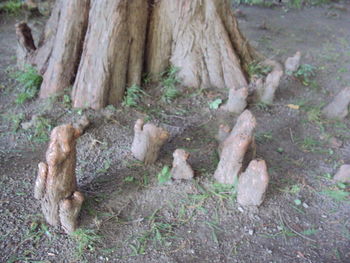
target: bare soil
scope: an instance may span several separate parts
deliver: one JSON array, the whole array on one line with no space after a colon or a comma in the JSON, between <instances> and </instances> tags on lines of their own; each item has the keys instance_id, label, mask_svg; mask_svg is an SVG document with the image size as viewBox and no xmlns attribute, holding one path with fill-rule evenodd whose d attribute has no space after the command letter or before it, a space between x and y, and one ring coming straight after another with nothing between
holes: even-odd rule
<instances>
[{"instance_id":1,"label":"bare soil","mask_svg":"<svg viewBox=\"0 0 350 263\"><path fill-rule=\"evenodd\" d=\"M22 17L0 16L0 145L0 234L0 262L315 262L350 262L350 209L349 186L336 184L331 178L341 164L350 162L350 120L332 121L322 118L319 111L339 91L350 84L350 3L343 3L344 9L321 6L299 10L291 10L284 7L267 8L257 7L240 7L239 20L241 29L255 47L267 57L283 61L300 49L303 63L313 65L317 70L311 84L305 85L295 76L284 77L272 107L259 104L248 106L258 120L256 136L258 157L265 159L268 165L271 181L265 201L259 209L246 209L237 205L232 189L224 189L214 183L213 175L218 161L215 136L220 123L234 125L236 116L209 109L209 103L217 98L225 99L227 91L186 89L181 87L181 96L171 103L165 103L160 100L161 87L145 84L147 94L138 108L119 107L98 112L90 110L85 111L93 124L79 140L77 171L80 189L86 198L81 215L81 232L74 237L66 236L61 229L48 226L43 219L38 202L32 197L38 162L43 161L46 148L45 136L33 137L35 130L16 129L16 120L22 123L30 120L33 115L40 115L53 126L78 119L83 112L71 109L66 96L44 101L34 100L17 106L14 102L20 86L10 76L15 69L15 40L14 25ZM133 126L137 118L147 118L167 129L171 134L170 142L162 149L160 158L155 165L145 166L133 158L130 151L133 135ZM173 150L184 147L191 154L189 161L195 171L195 179L191 181L173 181L163 184L158 184L157 175L165 165L171 166ZM41 28L43 21L34 19L31 23Z\"/></svg>"}]
</instances>

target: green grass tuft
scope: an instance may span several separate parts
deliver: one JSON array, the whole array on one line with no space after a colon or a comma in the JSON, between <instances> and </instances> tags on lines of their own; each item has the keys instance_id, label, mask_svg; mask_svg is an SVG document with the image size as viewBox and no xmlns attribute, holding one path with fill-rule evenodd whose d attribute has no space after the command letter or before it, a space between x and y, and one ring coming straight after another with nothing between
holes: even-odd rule
<instances>
[{"instance_id":1,"label":"green grass tuft","mask_svg":"<svg viewBox=\"0 0 350 263\"><path fill-rule=\"evenodd\" d=\"M163 89L162 100L167 103L171 103L174 99L178 97L180 94L179 90L177 89L177 85L180 84L180 80L177 78L177 74L179 70L179 68L172 66L171 66L166 72L162 74L163 76L161 83L163 87Z\"/></svg>"},{"instance_id":2,"label":"green grass tuft","mask_svg":"<svg viewBox=\"0 0 350 263\"><path fill-rule=\"evenodd\" d=\"M36 69L32 67L28 66L27 66L24 71L21 71L17 72L13 75L14 79L18 81L21 85L20 89L20 93L17 96L15 103L21 105L26 102L26 101L34 98L37 94L41 85L43 79L41 75L38 74Z\"/></svg>"},{"instance_id":3,"label":"green grass tuft","mask_svg":"<svg viewBox=\"0 0 350 263\"><path fill-rule=\"evenodd\" d=\"M22 1L20 0L11 0L10 1L6 1L4 2L6 3L0 4L0 13L3 12L8 14L17 15L20 11L22 8Z\"/></svg>"},{"instance_id":4,"label":"green grass tuft","mask_svg":"<svg viewBox=\"0 0 350 263\"><path fill-rule=\"evenodd\" d=\"M124 100L122 104L124 105L122 106L132 107L136 107L139 103L142 96L146 94L140 87L136 85L133 85L126 90Z\"/></svg>"},{"instance_id":5,"label":"green grass tuft","mask_svg":"<svg viewBox=\"0 0 350 263\"><path fill-rule=\"evenodd\" d=\"M79 228L74 232L71 235L74 240L75 240L76 244L76 249L75 253L76 257L81 258L82 258L84 253L86 250L93 251L95 250L95 246L97 242L101 239L101 236L97 235L94 230L84 229Z\"/></svg>"},{"instance_id":6,"label":"green grass tuft","mask_svg":"<svg viewBox=\"0 0 350 263\"><path fill-rule=\"evenodd\" d=\"M164 166L160 173L157 176L158 182L159 184L163 184L169 181L171 178L170 168L168 166Z\"/></svg>"}]
</instances>

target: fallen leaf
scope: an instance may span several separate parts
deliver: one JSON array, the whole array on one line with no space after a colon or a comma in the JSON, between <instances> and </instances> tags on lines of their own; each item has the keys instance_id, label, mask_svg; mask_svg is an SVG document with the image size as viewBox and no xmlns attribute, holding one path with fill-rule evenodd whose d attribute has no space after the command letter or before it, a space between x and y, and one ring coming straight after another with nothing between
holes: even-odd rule
<instances>
[{"instance_id":1,"label":"fallen leaf","mask_svg":"<svg viewBox=\"0 0 350 263\"><path fill-rule=\"evenodd\" d=\"M301 106L293 104L289 104L286 106L292 109L298 110L300 107Z\"/></svg>"}]
</instances>

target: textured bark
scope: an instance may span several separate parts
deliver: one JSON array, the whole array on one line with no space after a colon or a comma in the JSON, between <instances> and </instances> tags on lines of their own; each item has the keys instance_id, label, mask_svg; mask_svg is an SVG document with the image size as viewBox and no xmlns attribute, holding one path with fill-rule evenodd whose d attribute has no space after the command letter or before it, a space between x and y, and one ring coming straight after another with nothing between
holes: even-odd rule
<instances>
[{"instance_id":1,"label":"textured bark","mask_svg":"<svg viewBox=\"0 0 350 263\"><path fill-rule=\"evenodd\" d=\"M36 48L32 34L30 27L24 22L20 22L15 25L18 45L17 46L17 65L20 69L24 69L27 62L35 52Z\"/></svg>"},{"instance_id":2,"label":"textured bark","mask_svg":"<svg viewBox=\"0 0 350 263\"><path fill-rule=\"evenodd\" d=\"M350 87L346 87L338 93L335 97L322 111L323 115L327 118L332 119L344 119L348 114L348 107L350 103Z\"/></svg>"},{"instance_id":3,"label":"textured bark","mask_svg":"<svg viewBox=\"0 0 350 263\"><path fill-rule=\"evenodd\" d=\"M237 192L237 201L240 205L247 206L260 206L263 202L268 185L269 181L269 176L267 170L266 162L263 160L252 160L249 165L245 172L241 174L238 181Z\"/></svg>"},{"instance_id":4,"label":"textured bark","mask_svg":"<svg viewBox=\"0 0 350 263\"><path fill-rule=\"evenodd\" d=\"M73 89L73 102L74 107L90 107L94 109L102 108L109 104L118 104L122 100L126 86L130 86L134 84L140 85L141 79L145 39L148 15L148 3L144 0L117 0L113 1L107 0L101 0L97 1L93 1L90 12L88 30L86 35L83 53L78 72Z\"/></svg>"},{"instance_id":5,"label":"textured bark","mask_svg":"<svg viewBox=\"0 0 350 263\"><path fill-rule=\"evenodd\" d=\"M144 125L144 120L138 119L135 124L134 129L135 135L134 133L134 138L131 149L133 154L138 160L142 161L146 164L153 164L157 160L159 153L160 149L169 137L169 133L165 130L161 128L159 128L152 124L148 123Z\"/></svg>"},{"instance_id":6,"label":"textured bark","mask_svg":"<svg viewBox=\"0 0 350 263\"><path fill-rule=\"evenodd\" d=\"M61 225L68 234L75 230L77 224L77 220L82 203L84 199L82 194L77 191L77 182L75 174L76 160L76 140L87 126L85 121L84 126L82 125L76 128L69 124L59 126L53 129L51 134L49 146L46 155L46 163L43 162L39 163L39 169L38 176L35 183L34 194L35 198L40 200L43 213L48 223L54 226Z\"/></svg>"},{"instance_id":7,"label":"textured bark","mask_svg":"<svg viewBox=\"0 0 350 263\"><path fill-rule=\"evenodd\" d=\"M22 47L22 61L37 67L44 79L40 93L40 97L47 97L69 86L70 82L74 77L72 96L74 107L100 109L109 104L117 105L122 100L126 86L140 85L142 72L157 77L171 65L178 68L178 76L184 85L199 88L217 88L230 90L229 101L225 109L239 113L244 103L241 91L247 88L247 65L258 57L241 33L228 0L115 0L57 0L41 40L37 49L29 51ZM238 108L231 105L237 101L242 104ZM88 18L86 14L89 1L91 1ZM76 65L80 65L75 75ZM88 23L85 35L85 23ZM82 42L84 47L80 53ZM235 100L236 95L241 97Z\"/></svg>"},{"instance_id":8,"label":"textured bark","mask_svg":"<svg viewBox=\"0 0 350 263\"><path fill-rule=\"evenodd\" d=\"M237 89L248 86L243 69L254 59L254 53L246 40L239 31L236 20L231 9L229 1L223 0L181 0L177 1L169 0L162 0L155 3L152 12L148 34L148 39L146 55L146 71L152 75L157 75L164 71L171 64L179 68L178 74L185 86L205 88L209 87Z\"/></svg>"},{"instance_id":9,"label":"textured bark","mask_svg":"<svg viewBox=\"0 0 350 263\"><path fill-rule=\"evenodd\" d=\"M61 9L60 19L58 23L57 33L54 41L52 53L47 68L43 77L43 82L41 86L40 93L40 98L46 98L57 93L64 91L64 89L68 88L74 79L81 53L83 42L85 35L88 19L90 0L63 0L61 4L65 7Z\"/></svg>"},{"instance_id":10,"label":"textured bark","mask_svg":"<svg viewBox=\"0 0 350 263\"><path fill-rule=\"evenodd\" d=\"M37 68L39 73L43 75L45 73L49 59L51 55L56 35L59 22L60 14L62 6L62 0L57 0L54 6L52 13L38 42L38 47L33 50L28 50L28 46L24 44L29 41L33 38L30 31L26 29L26 34L22 35L20 30L18 30L18 25L16 25L16 32L18 41L17 54L17 64L20 69L24 69L24 65L31 65ZM29 40L27 41L20 40L24 37L23 36ZM25 22L21 22L21 24L26 24Z\"/></svg>"},{"instance_id":11,"label":"textured bark","mask_svg":"<svg viewBox=\"0 0 350 263\"><path fill-rule=\"evenodd\" d=\"M174 158L171 172L172 178L176 179L180 179L189 180L193 178L194 174L194 173L191 167L187 162L187 160L189 157L189 152L188 154L185 150L179 149L178 149L174 151L173 156Z\"/></svg>"},{"instance_id":12,"label":"textured bark","mask_svg":"<svg viewBox=\"0 0 350 263\"><path fill-rule=\"evenodd\" d=\"M254 131L256 126L256 122L255 118L249 110L245 110L239 117L234 127L227 138L222 142L222 148L220 156L220 161L214 175L215 179L220 183L227 184L234 184L237 180L238 176L242 169L245 156L249 147L254 141Z\"/></svg>"},{"instance_id":13,"label":"textured bark","mask_svg":"<svg viewBox=\"0 0 350 263\"><path fill-rule=\"evenodd\" d=\"M225 141L230 134L232 129L227 125L226 124L222 124L219 126L219 130L217 135L216 138L219 144L218 149L218 153L220 157L224 144Z\"/></svg>"}]
</instances>

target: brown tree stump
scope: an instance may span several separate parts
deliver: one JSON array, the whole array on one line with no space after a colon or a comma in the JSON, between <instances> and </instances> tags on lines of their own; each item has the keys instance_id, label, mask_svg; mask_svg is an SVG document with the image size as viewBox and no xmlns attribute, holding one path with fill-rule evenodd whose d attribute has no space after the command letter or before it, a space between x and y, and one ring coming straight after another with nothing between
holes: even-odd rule
<instances>
[{"instance_id":1,"label":"brown tree stump","mask_svg":"<svg viewBox=\"0 0 350 263\"><path fill-rule=\"evenodd\" d=\"M131 150L135 158L147 164L153 164L157 160L160 150L163 145L169 138L169 133L165 130L154 125L149 123L144 124L144 120L138 119L135 124L134 129L134 139L132 145Z\"/></svg>"},{"instance_id":2,"label":"brown tree stump","mask_svg":"<svg viewBox=\"0 0 350 263\"><path fill-rule=\"evenodd\" d=\"M226 184L234 184L237 180L238 176L242 169L244 159L248 149L254 141L254 131L256 126L256 122L255 118L249 110L245 110L239 117L234 127L226 139L222 142L221 149L220 160L217 168L215 172L214 177L219 183Z\"/></svg>"},{"instance_id":3,"label":"brown tree stump","mask_svg":"<svg viewBox=\"0 0 350 263\"><path fill-rule=\"evenodd\" d=\"M34 189L34 195L36 199L40 200L43 213L48 223L54 226L61 225L67 233L73 232L76 228L78 215L84 198L82 194L77 191L77 182L75 174L76 160L76 140L82 133L87 124L86 123L79 128L75 128L70 124L62 125L53 129L50 137L50 141L46 155L46 163L43 162L39 163L39 170Z\"/></svg>"},{"instance_id":4,"label":"brown tree stump","mask_svg":"<svg viewBox=\"0 0 350 263\"><path fill-rule=\"evenodd\" d=\"M188 164L187 160L189 157L189 153L182 149L176 149L173 154L174 159L173 162L171 172L172 178L179 180L181 179L188 180L192 179L194 177L194 173L192 167Z\"/></svg>"}]
</instances>

